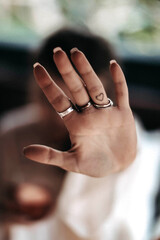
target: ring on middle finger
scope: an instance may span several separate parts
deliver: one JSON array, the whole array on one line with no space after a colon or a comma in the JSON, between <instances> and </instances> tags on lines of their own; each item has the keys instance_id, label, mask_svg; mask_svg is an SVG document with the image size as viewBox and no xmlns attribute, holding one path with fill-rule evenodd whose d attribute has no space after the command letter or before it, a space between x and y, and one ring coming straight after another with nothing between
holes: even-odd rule
<instances>
[{"instance_id":1,"label":"ring on middle finger","mask_svg":"<svg viewBox=\"0 0 160 240\"><path fill-rule=\"evenodd\" d=\"M77 108L79 112L81 112L88 108L93 104L89 101L89 102L82 106L76 105L76 109Z\"/></svg>"}]
</instances>

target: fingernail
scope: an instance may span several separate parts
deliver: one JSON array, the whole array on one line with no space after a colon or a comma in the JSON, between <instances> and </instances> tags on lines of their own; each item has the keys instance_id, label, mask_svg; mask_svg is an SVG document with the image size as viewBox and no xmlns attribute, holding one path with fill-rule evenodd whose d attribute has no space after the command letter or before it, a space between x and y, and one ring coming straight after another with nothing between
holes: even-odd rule
<instances>
[{"instance_id":1,"label":"fingernail","mask_svg":"<svg viewBox=\"0 0 160 240\"><path fill-rule=\"evenodd\" d=\"M58 47L57 47L53 49L53 53L55 53L62 50L62 48Z\"/></svg>"},{"instance_id":2,"label":"fingernail","mask_svg":"<svg viewBox=\"0 0 160 240\"><path fill-rule=\"evenodd\" d=\"M27 147L27 146L23 148L23 154L25 155Z\"/></svg>"},{"instance_id":3,"label":"fingernail","mask_svg":"<svg viewBox=\"0 0 160 240\"><path fill-rule=\"evenodd\" d=\"M72 54L75 52L79 51L78 48L75 47L71 49L70 52Z\"/></svg>"},{"instance_id":4,"label":"fingernail","mask_svg":"<svg viewBox=\"0 0 160 240\"><path fill-rule=\"evenodd\" d=\"M27 156L30 152L31 150L32 152L32 145L27 146L23 147L23 153L27 158Z\"/></svg>"},{"instance_id":5,"label":"fingernail","mask_svg":"<svg viewBox=\"0 0 160 240\"><path fill-rule=\"evenodd\" d=\"M33 63L33 68L36 68L37 66L41 66L40 65L37 61L34 65Z\"/></svg>"},{"instance_id":6,"label":"fingernail","mask_svg":"<svg viewBox=\"0 0 160 240\"><path fill-rule=\"evenodd\" d=\"M110 65L118 62L115 61L117 60L111 60L110 63Z\"/></svg>"}]
</instances>

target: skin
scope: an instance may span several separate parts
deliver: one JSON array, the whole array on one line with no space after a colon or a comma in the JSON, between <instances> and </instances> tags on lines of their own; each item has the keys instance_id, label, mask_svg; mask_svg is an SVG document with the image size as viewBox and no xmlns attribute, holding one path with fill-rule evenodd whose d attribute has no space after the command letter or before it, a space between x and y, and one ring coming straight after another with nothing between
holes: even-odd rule
<instances>
[{"instance_id":1,"label":"skin","mask_svg":"<svg viewBox=\"0 0 160 240\"><path fill-rule=\"evenodd\" d=\"M41 163L59 166L65 170L84 174L89 176L98 177L103 177L111 173L121 171L130 165L136 157L137 143L135 124L131 109L129 105L127 84L122 70L115 60L112 60L110 64L110 71L115 87L116 98L117 106L114 106L102 109L96 109L93 105L79 113L75 110L63 118L64 124L68 130L72 146L70 150L64 152L42 145L30 145L24 148L24 153L27 158ZM73 103L83 107L90 99L97 104L107 104L108 102L107 94L100 80L97 76L83 53L76 48L71 50L71 59L79 74L77 74L66 54L61 48L58 47L54 49L53 59L70 93L70 97ZM72 105L64 92L51 78L44 67L37 62L34 66L34 74L36 81L53 107L58 112L62 112Z\"/></svg>"}]
</instances>

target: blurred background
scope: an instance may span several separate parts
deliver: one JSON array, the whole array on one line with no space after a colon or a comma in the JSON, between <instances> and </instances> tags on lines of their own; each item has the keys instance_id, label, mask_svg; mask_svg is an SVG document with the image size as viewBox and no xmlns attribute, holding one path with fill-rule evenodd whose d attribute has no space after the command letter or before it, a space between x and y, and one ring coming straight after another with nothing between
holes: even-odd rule
<instances>
[{"instance_id":1,"label":"blurred background","mask_svg":"<svg viewBox=\"0 0 160 240\"><path fill-rule=\"evenodd\" d=\"M26 87L29 75L31 74L32 66L29 60L30 54L48 34L56 30L62 26L75 25L84 26L107 39L113 44L122 60L130 91L130 102L133 110L139 114L143 121L146 128L149 129L160 127L160 78L159 74L160 64L160 0L95 0L89 1L83 0L79 1L75 0L0 0L0 115L11 109L24 104L26 100Z\"/></svg>"},{"instance_id":2,"label":"blurred background","mask_svg":"<svg viewBox=\"0 0 160 240\"><path fill-rule=\"evenodd\" d=\"M0 118L12 109L22 106L27 102L28 83L32 72L32 61L31 56L43 40L51 33L64 26L70 26L86 28L108 40L114 47L119 56L122 61L122 67L126 76L130 94L130 103L133 110L141 119L144 125L147 130L152 130L160 128L160 0L85 0L10 0L0 0ZM45 196L45 203L49 210L52 203L50 197L43 190L36 187L26 185L26 193L30 187L35 193L35 189L40 195ZM42 216L46 210L45 208L37 214L31 208L30 213L34 218ZM2 221L4 221L0 215L0 229ZM34 165L34 172L36 167L36 163L29 163ZM9 237L2 238L0 234L0 239L9 239ZM0 171L0 179L1 177L2 165ZM63 175L63 173L58 172L58 175ZM157 203L160 201L158 197ZM16 169L15 173L19 172ZM8 228L6 232L8 235ZM8 141L6 145L8 147Z\"/></svg>"}]
</instances>

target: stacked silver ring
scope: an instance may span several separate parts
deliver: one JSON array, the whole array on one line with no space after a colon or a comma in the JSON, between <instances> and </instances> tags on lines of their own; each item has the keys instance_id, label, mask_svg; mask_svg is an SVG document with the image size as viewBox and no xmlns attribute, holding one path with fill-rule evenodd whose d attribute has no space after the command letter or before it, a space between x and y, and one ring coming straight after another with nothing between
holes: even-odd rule
<instances>
[{"instance_id":1,"label":"stacked silver ring","mask_svg":"<svg viewBox=\"0 0 160 240\"><path fill-rule=\"evenodd\" d=\"M90 107L92 104L90 101L88 103L82 106L76 105L76 107L79 112L81 112L86 109Z\"/></svg>"},{"instance_id":2,"label":"stacked silver ring","mask_svg":"<svg viewBox=\"0 0 160 240\"><path fill-rule=\"evenodd\" d=\"M107 108L113 106L113 104L112 100L108 98L108 102L109 100L108 104L97 104L93 102L91 103L90 101L86 104L82 106L80 106L76 105L77 110L80 112L81 112L88 108L92 105L96 108L98 109ZM74 108L72 103L71 103L72 105L64 111L62 112L57 112L60 117L63 118L75 110L75 108Z\"/></svg>"}]
</instances>

